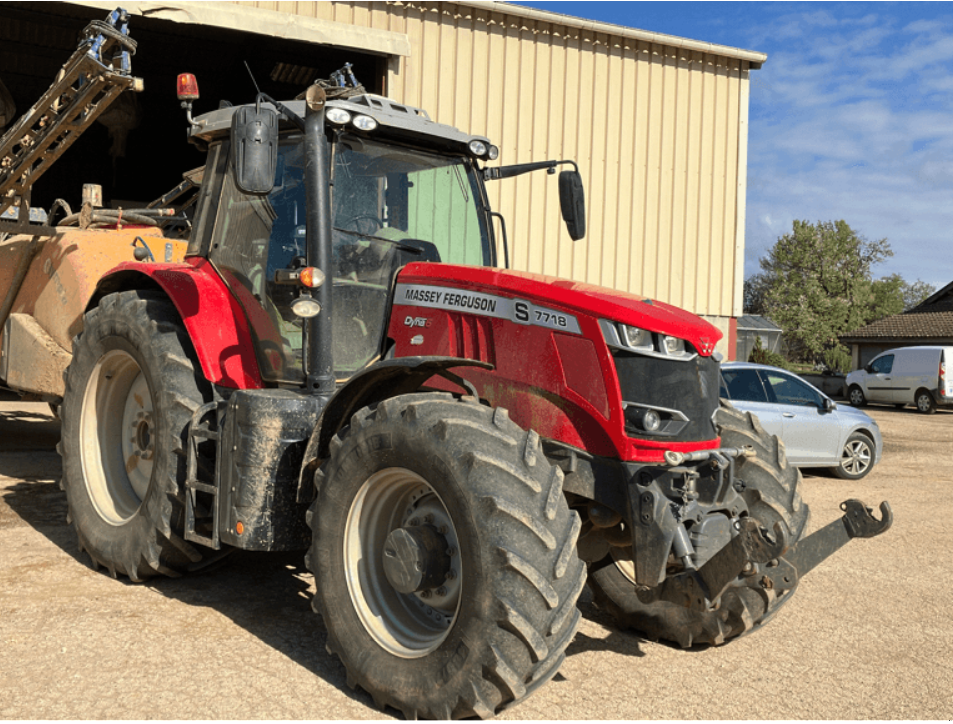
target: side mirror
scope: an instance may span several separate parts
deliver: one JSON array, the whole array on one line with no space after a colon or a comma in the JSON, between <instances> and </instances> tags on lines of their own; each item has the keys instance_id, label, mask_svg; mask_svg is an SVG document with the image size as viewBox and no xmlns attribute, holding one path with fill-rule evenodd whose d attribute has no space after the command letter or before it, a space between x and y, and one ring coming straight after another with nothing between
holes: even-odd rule
<instances>
[{"instance_id":1,"label":"side mirror","mask_svg":"<svg viewBox=\"0 0 953 724\"><path fill-rule=\"evenodd\" d=\"M864 366L864 371L868 373L872 373L873 372L872 368L870 364Z\"/></svg>"},{"instance_id":2,"label":"side mirror","mask_svg":"<svg viewBox=\"0 0 953 724\"><path fill-rule=\"evenodd\" d=\"M277 167L278 151L278 114L274 109L249 106L238 108L232 117L231 136L232 165L236 186L243 192L255 195L266 195L272 191Z\"/></svg>"},{"instance_id":3,"label":"side mirror","mask_svg":"<svg viewBox=\"0 0 953 724\"><path fill-rule=\"evenodd\" d=\"M585 203L584 190L581 175L576 171L565 170L559 173L559 192L561 212L571 238L575 241L584 237L586 232Z\"/></svg>"},{"instance_id":4,"label":"side mirror","mask_svg":"<svg viewBox=\"0 0 953 724\"><path fill-rule=\"evenodd\" d=\"M829 398L824 397L823 410L826 412L831 412L837 409L836 403Z\"/></svg>"}]
</instances>

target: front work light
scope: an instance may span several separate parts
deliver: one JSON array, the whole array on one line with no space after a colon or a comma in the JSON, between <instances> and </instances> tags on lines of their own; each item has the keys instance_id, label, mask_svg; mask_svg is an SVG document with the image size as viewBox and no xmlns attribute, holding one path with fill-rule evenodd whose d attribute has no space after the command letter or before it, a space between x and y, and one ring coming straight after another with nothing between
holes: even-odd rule
<instances>
[{"instance_id":1,"label":"front work light","mask_svg":"<svg viewBox=\"0 0 953 724\"><path fill-rule=\"evenodd\" d=\"M317 316L321 310L321 305L315 299L308 295L303 295L296 298L290 305L293 313L297 316L303 318L311 318Z\"/></svg>"},{"instance_id":2,"label":"front work light","mask_svg":"<svg viewBox=\"0 0 953 724\"><path fill-rule=\"evenodd\" d=\"M352 123L355 128L364 131L372 131L377 128L378 122L372 117L364 115L359 115L354 117Z\"/></svg>"},{"instance_id":3,"label":"front work light","mask_svg":"<svg viewBox=\"0 0 953 724\"><path fill-rule=\"evenodd\" d=\"M346 110L339 108L329 108L325 115L328 121L339 125L343 125L351 121L351 114Z\"/></svg>"}]
</instances>

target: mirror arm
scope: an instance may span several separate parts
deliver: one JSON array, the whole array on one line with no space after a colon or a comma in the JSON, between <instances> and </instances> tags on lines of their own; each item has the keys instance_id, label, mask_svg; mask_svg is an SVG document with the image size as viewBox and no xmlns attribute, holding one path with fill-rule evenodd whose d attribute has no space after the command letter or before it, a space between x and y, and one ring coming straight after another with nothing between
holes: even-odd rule
<instances>
[{"instance_id":1,"label":"mirror arm","mask_svg":"<svg viewBox=\"0 0 953 724\"><path fill-rule=\"evenodd\" d=\"M560 165L571 164L578 173L578 166L573 160L567 160L557 161L551 160L547 161L511 165L493 168L486 168L482 169L484 180L495 180L513 177L538 170L547 169L549 173L555 173L555 168Z\"/></svg>"},{"instance_id":2,"label":"mirror arm","mask_svg":"<svg viewBox=\"0 0 953 724\"><path fill-rule=\"evenodd\" d=\"M264 93L259 93L256 98L256 104L260 105L262 101L270 103L288 120L292 122L297 127L299 131L306 132L306 125L304 120L282 103L274 99L270 96Z\"/></svg>"}]
</instances>

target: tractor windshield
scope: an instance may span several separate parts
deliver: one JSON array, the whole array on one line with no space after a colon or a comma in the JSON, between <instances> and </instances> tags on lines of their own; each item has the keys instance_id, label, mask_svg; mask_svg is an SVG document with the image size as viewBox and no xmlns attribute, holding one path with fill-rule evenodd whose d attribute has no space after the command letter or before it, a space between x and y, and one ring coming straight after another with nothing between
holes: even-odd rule
<instances>
[{"instance_id":1,"label":"tractor windshield","mask_svg":"<svg viewBox=\"0 0 953 724\"><path fill-rule=\"evenodd\" d=\"M392 286L398 269L414 260L471 265L489 265L494 263L481 188L470 160L463 157L439 155L344 134L334 138L332 173L333 302L332 329L336 376L346 378L375 360L380 352ZM210 255L244 307L256 337L258 357L263 377L269 381L298 384L304 381L302 346L305 326L289 306L299 291L297 286L275 284L275 270L305 265L306 211L303 144L300 135L282 140L274 190L265 197L246 195L235 186L230 172L224 174L218 215L212 235Z\"/></svg>"}]
</instances>

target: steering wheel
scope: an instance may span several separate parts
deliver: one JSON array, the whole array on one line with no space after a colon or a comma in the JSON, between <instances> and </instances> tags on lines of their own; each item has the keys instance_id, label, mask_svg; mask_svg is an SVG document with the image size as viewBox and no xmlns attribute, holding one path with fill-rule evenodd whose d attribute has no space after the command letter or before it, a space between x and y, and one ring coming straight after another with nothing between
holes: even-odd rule
<instances>
[{"instance_id":1,"label":"steering wheel","mask_svg":"<svg viewBox=\"0 0 953 724\"><path fill-rule=\"evenodd\" d=\"M355 231L362 234L372 235L384 226L383 222L380 218L373 214L358 214L347 219L344 224L344 228ZM368 228L371 223L374 224L374 228Z\"/></svg>"}]
</instances>

